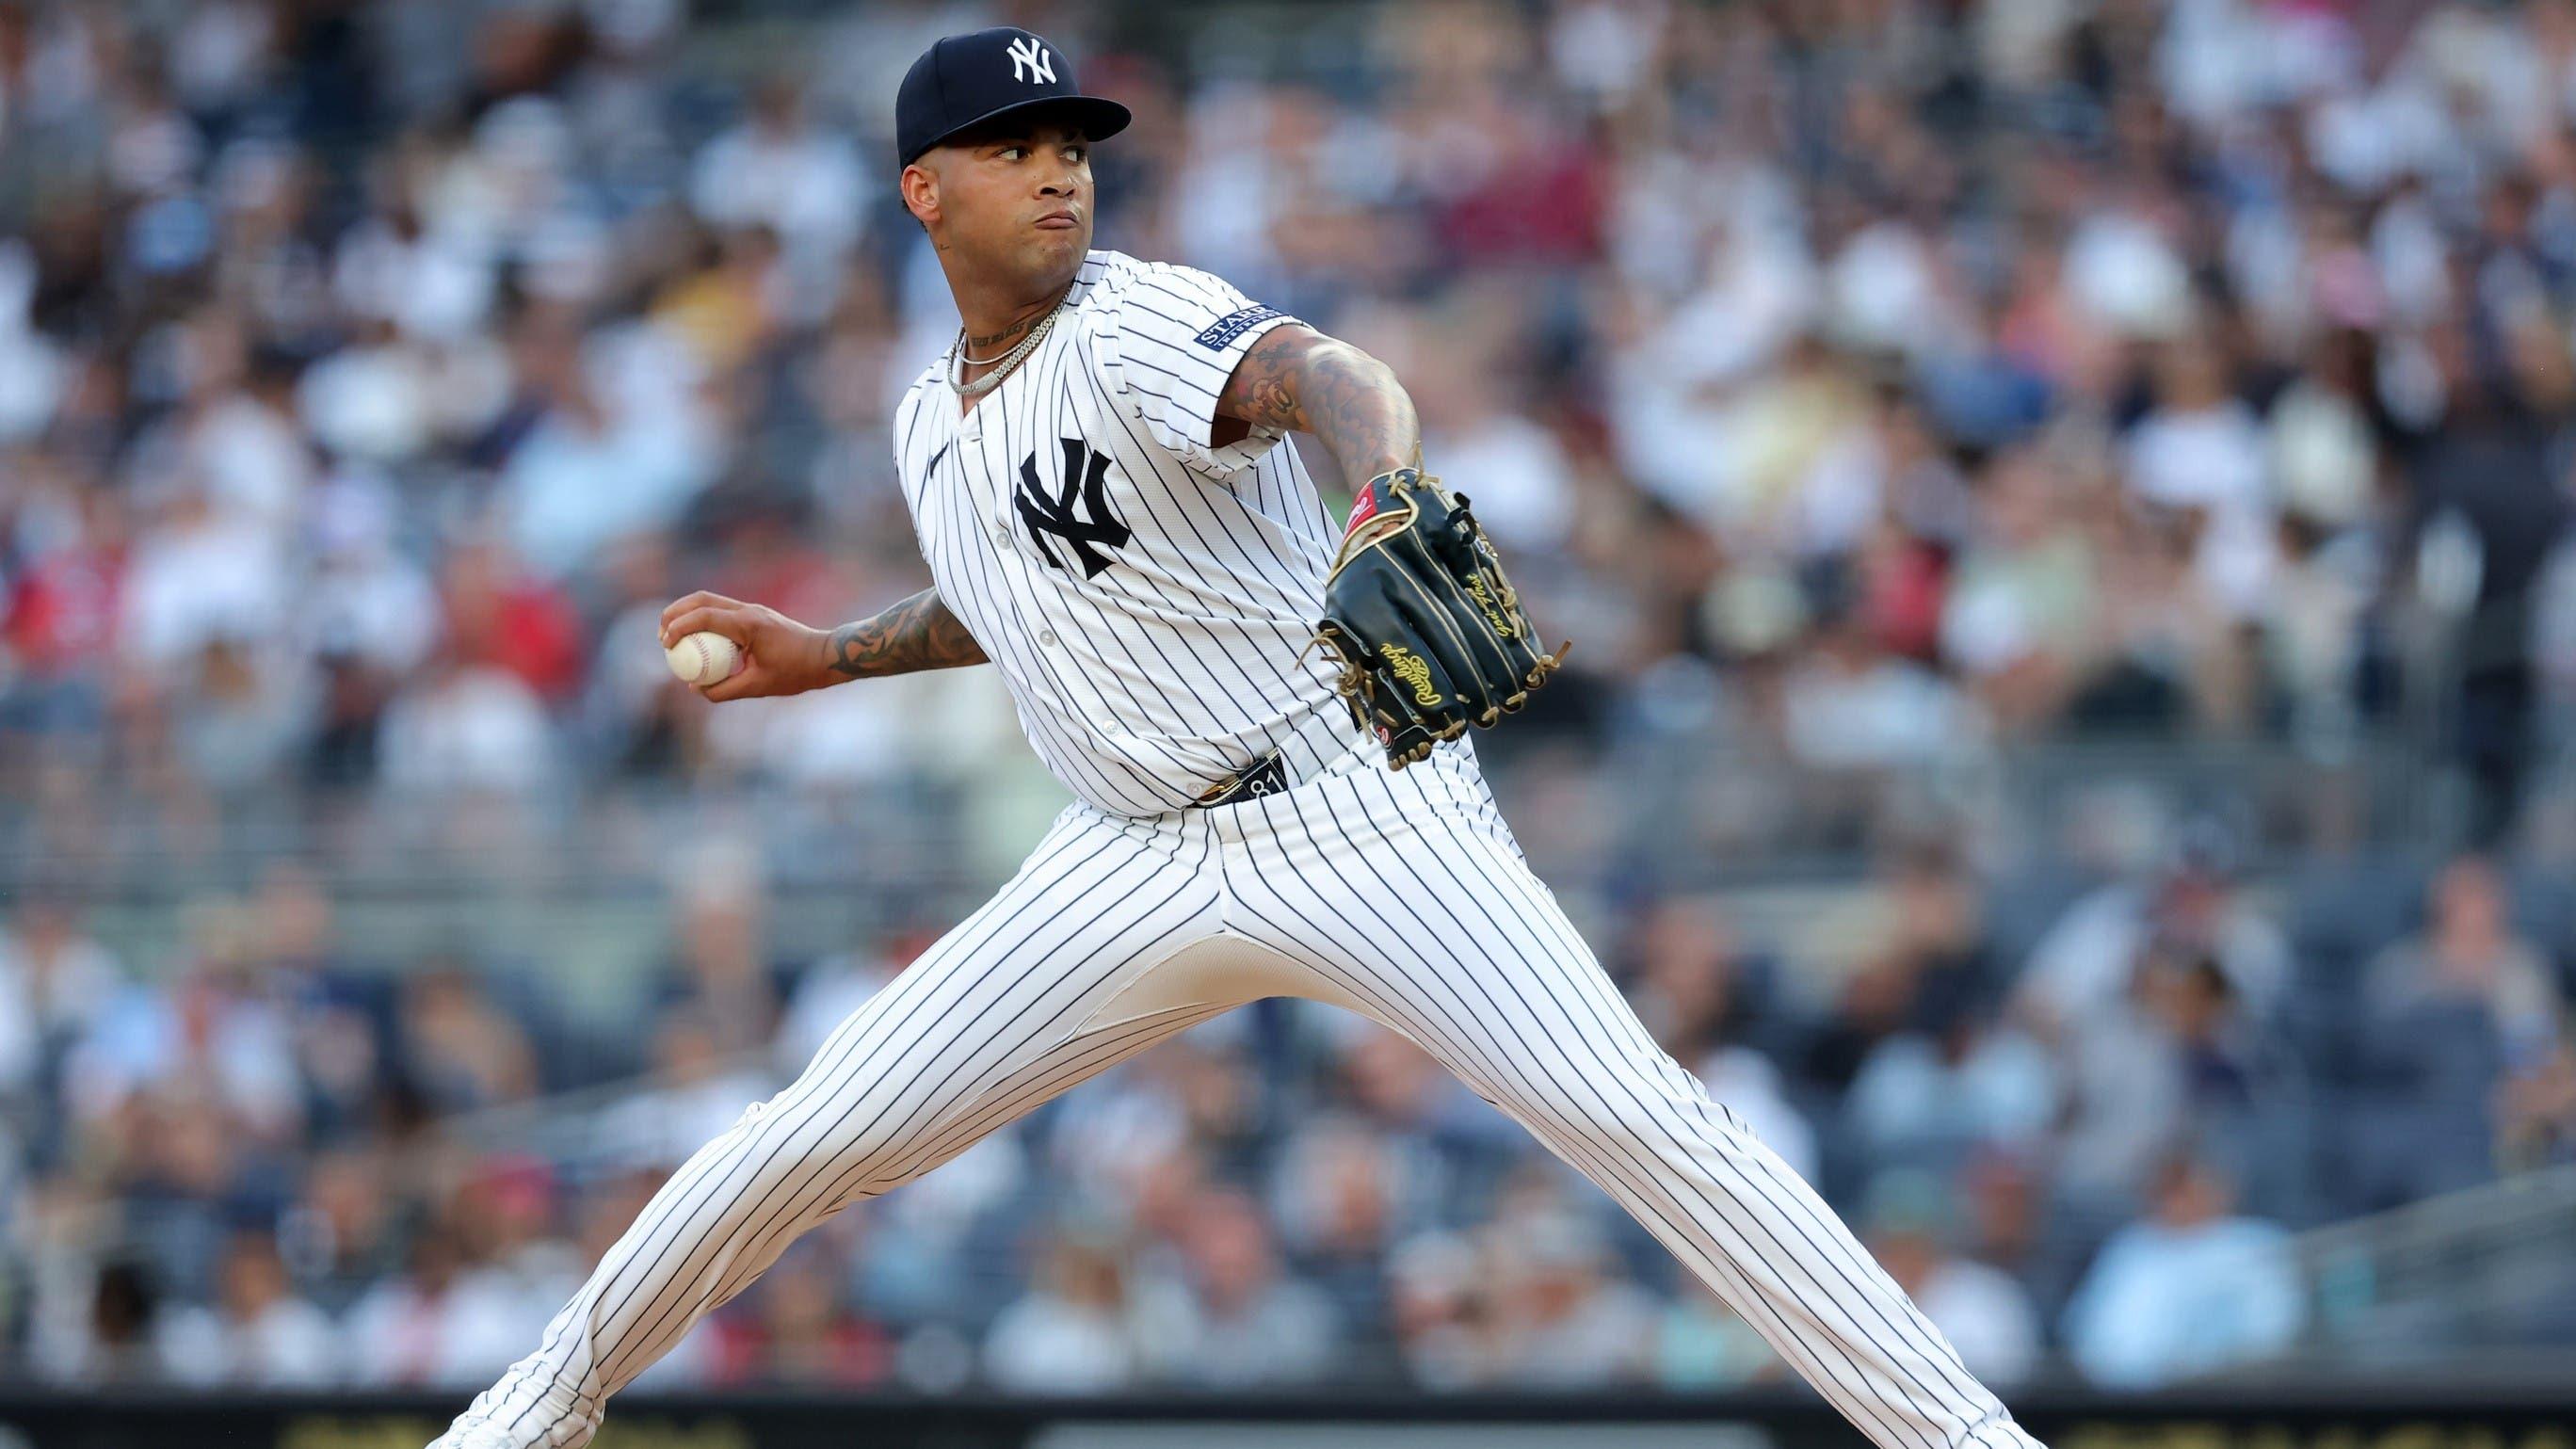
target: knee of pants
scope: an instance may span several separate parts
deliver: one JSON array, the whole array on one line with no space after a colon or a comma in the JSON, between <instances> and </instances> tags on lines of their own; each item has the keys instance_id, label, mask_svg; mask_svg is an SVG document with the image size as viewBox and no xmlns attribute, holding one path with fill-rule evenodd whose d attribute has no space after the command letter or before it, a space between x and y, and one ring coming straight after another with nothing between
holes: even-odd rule
<instances>
[{"instance_id":1,"label":"knee of pants","mask_svg":"<svg viewBox=\"0 0 2576 1449\"><path fill-rule=\"evenodd\" d=\"M728 1214L748 1219L765 1215L780 1223L812 1224L863 1194L879 1191L901 1144L882 1126L854 1123L844 1132L831 1117L789 1110L783 1095L749 1105L711 1149L724 1155L712 1168L727 1184L723 1192Z\"/></svg>"},{"instance_id":2,"label":"knee of pants","mask_svg":"<svg viewBox=\"0 0 2576 1449\"><path fill-rule=\"evenodd\" d=\"M1577 1135L1592 1141L1617 1144L1652 1157L1679 1151L1695 1154L1712 1146L1727 1152L1754 1140L1743 1120L1707 1096L1695 1080L1677 1069L1670 1074L1625 1068L1593 1079L1559 1115Z\"/></svg>"},{"instance_id":3,"label":"knee of pants","mask_svg":"<svg viewBox=\"0 0 2576 1449\"><path fill-rule=\"evenodd\" d=\"M727 1152L739 1170L745 1165L755 1174L770 1175L784 1170L796 1154L787 1150L787 1139L793 1130L780 1110L787 1092L749 1103L717 1141L720 1149Z\"/></svg>"}]
</instances>

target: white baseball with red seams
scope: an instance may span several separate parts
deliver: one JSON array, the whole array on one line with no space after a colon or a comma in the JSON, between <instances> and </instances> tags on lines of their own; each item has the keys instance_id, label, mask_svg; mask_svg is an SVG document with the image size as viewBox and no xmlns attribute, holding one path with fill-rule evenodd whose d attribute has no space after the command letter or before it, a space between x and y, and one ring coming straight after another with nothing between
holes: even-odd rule
<instances>
[{"instance_id":1,"label":"white baseball with red seams","mask_svg":"<svg viewBox=\"0 0 2576 1449\"><path fill-rule=\"evenodd\" d=\"M1462 738L1398 775L1349 715L1309 642L1340 531L1296 455L1268 428L1216 447L1218 395L1258 338L1293 321L1205 273L1095 250L1083 264L1050 334L988 394L961 401L941 360L923 372L895 413L899 481L938 594L1002 675L1034 748L1075 797L1011 882L843 1023L796 1082L745 1114L667 1182L529 1353L459 1419L457 1445L565 1446L585 1441L613 1395L825 1218L919 1177L1042 1103L1200 1021L1262 996L1301 996L1358 1012L1408 1037L1617 1199L1882 1449L2036 1449L2006 1411L1812 1189L1654 1041L1521 854ZM1226 783L1264 769L1276 779L1223 805Z\"/></svg>"},{"instance_id":2,"label":"white baseball with red seams","mask_svg":"<svg viewBox=\"0 0 2576 1449\"><path fill-rule=\"evenodd\" d=\"M722 634L702 631L683 637L665 652L673 673L685 683L695 686L712 685L730 677L740 664L741 653L734 641Z\"/></svg>"}]
</instances>

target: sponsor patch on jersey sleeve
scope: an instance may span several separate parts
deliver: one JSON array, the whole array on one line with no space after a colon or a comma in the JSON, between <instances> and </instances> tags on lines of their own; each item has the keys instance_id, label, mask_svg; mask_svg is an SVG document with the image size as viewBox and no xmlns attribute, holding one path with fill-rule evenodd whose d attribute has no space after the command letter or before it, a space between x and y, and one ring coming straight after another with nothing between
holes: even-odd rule
<instances>
[{"instance_id":1,"label":"sponsor patch on jersey sleeve","mask_svg":"<svg viewBox=\"0 0 2576 1449\"><path fill-rule=\"evenodd\" d=\"M1200 345L1214 351L1223 351L1249 328L1263 321L1284 316L1279 310L1265 305L1255 305L1225 316L1195 335L1194 340Z\"/></svg>"}]
</instances>

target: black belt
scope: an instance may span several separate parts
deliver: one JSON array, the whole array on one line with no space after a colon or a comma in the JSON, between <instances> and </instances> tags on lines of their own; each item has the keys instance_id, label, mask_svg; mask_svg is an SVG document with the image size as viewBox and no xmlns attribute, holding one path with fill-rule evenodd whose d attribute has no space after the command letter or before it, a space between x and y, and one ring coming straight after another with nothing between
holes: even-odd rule
<instances>
[{"instance_id":1,"label":"black belt","mask_svg":"<svg viewBox=\"0 0 2576 1449\"><path fill-rule=\"evenodd\" d=\"M1192 808L1208 808L1234 805L1249 800L1286 791L1290 784L1280 751L1273 750L1227 782L1215 786L1193 804Z\"/></svg>"}]
</instances>

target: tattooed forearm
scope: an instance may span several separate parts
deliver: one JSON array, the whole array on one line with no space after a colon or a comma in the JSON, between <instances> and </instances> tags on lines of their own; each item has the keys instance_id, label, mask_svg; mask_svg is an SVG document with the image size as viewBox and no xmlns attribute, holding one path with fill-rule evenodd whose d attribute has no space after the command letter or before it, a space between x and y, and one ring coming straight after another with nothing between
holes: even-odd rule
<instances>
[{"instance_id":1,"label":"tattooed forearm","mask_svg":"<svg viewBox=\"0 0 2576 1449\"><path fill-rule=\"evenodd\" d=\"M1359 349L1296 323L1274 328L1253 344L1236 368L1219 399L1219 417L1313 435L1330 452L1353 483L1412 463L1419 443L1419 423L1410 398L1389 368Z\"/></svg>"},{"instance_id":2,"label":"tattooed forearm","mask_svg":"<svg viewBox=\"0 0 2576 1449\"><path fill-rule=\"evenodd\" d=\"M867 619L844 624L829 635L828 664L833 673L853 679L985 663L987 657L964 625L946 607L934 589L926 589Z\"/></svg>"}]
</instances>

